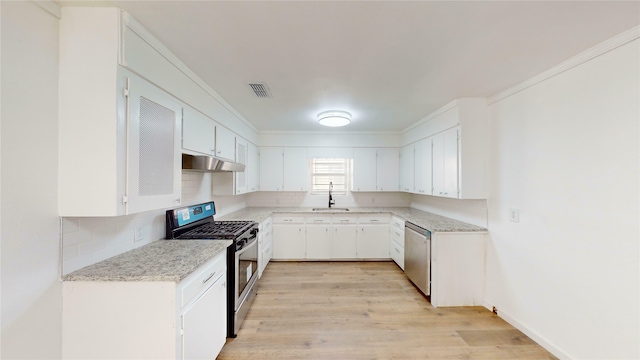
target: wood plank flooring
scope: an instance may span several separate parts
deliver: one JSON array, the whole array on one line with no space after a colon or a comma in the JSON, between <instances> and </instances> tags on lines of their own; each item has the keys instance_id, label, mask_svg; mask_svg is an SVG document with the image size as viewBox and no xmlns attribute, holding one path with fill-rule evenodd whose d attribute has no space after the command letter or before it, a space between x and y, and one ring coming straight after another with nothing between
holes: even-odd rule
<instances>
[{"instance_id":1,"label":"wood plank flooring","mask_svg":"<svg viewBox=\"0 0 640 360\"><path fill-rule=\"evenodd\" d=\"M228 340L218 359L524 359L557 359L525 335L483 307L464 307L434 308L393 262L270 262L260 281L257 296L236 338Z\"/></svg>"}]
</instances>

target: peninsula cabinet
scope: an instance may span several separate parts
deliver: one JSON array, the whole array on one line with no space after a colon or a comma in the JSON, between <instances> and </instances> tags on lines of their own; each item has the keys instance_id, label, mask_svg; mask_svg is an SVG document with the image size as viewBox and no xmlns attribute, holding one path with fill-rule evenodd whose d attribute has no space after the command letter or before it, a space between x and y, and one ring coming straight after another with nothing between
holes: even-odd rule
<instances>
[{"instance_id":1,"label":"peninsula cabinet","mask_svg":"<svg viewBox=\"0 0 640 360\"><path fill-rule=\"evenodd\" d=\"M226 296L226 250L178 283L167 281L63 281L63 304L62 359L215 359L226 342L227 303Z\"/></svg>"},{"instance_id":2,"label":"peninsula cabinet","mask_svg":"<svg viewBox=\"0 0 640 360\"><path fill-rule=\"evenodd\" d=\"M436 232L431 235L431 303L434 307L443 306L483 306L483 300L485 264L485 250L486 232Z\"/></svg>"}]
</instances>

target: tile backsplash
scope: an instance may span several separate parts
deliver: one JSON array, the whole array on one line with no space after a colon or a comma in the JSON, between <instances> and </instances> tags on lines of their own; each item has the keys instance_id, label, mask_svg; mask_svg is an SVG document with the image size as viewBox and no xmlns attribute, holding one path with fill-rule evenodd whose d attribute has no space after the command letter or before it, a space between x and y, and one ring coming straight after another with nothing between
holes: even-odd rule
<instances>
[{"instance_id":1,"label":"tile backsplash","mask_svg":"<svg viewBox=\"0 0 640 360\"><path fill-rule=\"evenodd\" d=\"M66 274L165 237L165 209L118 217L61 218L63 253L63 266L62 273ZM211 173L182 171L182 205L186 206L212 200L216 202L217 216L222 216L247 206L268 207L325 207L328 203L328 195L312 195L307 192L259 192L236 196L211 196ZM412 195L403 193L388 193L372 192L370 193L352 193L334 196L336 207L408 207L411 203Z\"/></svg>"}]
</instances>

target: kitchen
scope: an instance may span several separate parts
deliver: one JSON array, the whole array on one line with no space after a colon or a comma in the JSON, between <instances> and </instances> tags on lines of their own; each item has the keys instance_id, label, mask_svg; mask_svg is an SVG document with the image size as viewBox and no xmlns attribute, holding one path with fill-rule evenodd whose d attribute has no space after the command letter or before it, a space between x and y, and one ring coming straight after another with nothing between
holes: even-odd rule
<instances>
[{"instance_id":1,"label":"kitchen","mask_svg":"<svg viewBox=\"0 0 640 360\"><path fill-rule=\"evenodd\" d=\"M337 199L338 206L409 206L489 228L485 301L496 306L510 320L540 337L561 358L638 358L638 237L638 137L637 30L618 35L638 24L637 9L626 11L632 22L536 72L513 93L491 93L489 136L489 195L487 200L457 200L400 193L354 193L349 197ZM60 358L61 299L60 268L85 265L164 237L162 211L127 216L63 218L61 225L58 209L58 139L50 134L58 133L58 16L57 4L2 3L2 358ZM404 144L400 136L372 133L296 134L267 132L254 135L240 122L233 130L262 147L400 147ZM242 195L214 196L220 214L225 215L248 206L321 206L304 193L284 192L280 195L258 192ZM210 198L210 174L182 174L183 203L193 203ZM570 57L599 44L612 38L607 49L584 54L551 75L535 77ZM61 259L60 231L64 238L77 244L78 256ZM509 209L520 209L520 223L509 221ZM109 249L101 239L124 237ZM124 238L134 238L141 227L139 241L124 245Z\"/></svg>"}]
</instances>

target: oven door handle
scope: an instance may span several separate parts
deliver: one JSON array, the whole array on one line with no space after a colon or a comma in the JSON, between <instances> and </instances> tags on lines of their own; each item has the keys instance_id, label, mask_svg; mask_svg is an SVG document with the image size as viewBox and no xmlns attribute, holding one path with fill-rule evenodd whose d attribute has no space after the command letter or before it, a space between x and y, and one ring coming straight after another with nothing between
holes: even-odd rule
<instances>
[{"instance_id":1,"label":"oven door handle","mask_svg":"<svg viewBox=\"0 0 640 360\"><path fill-rule=\"evenodd\" d=\"M245 244L242 249L241 249L236 252L236 256L242 255L245 252L253 246L256 246L257 244L257 240L256 242L257 237L255 236L248 238L245 243Z\"/></svg>"}]
</instances>

